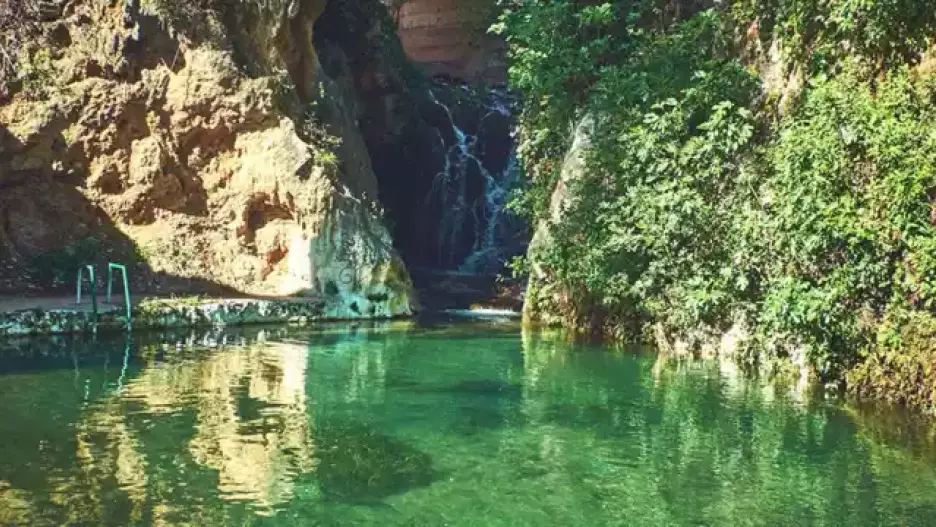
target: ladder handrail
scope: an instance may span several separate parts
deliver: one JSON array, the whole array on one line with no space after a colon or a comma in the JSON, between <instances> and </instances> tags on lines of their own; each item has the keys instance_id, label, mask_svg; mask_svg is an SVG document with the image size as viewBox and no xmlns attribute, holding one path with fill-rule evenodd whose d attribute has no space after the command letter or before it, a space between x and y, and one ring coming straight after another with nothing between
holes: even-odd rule
<instances>
[{"instance_id":1,"label":"ladder handrail","mask_svg":"<svg viewBox=\"0 0 936 527\"><path fill-rule=\"evenodd\" d=\"M92 297L92 306L94 318L96 319L98 315L98 307L95 269L93 265L86 265L79 268L78 273L76 297L76 304L80 306L82 298L82 286L84 271L88 270L88 275L90 288L90 292Z\"/></svg>"},{"instance_id":2,"label":"ladder handrail","mask_svg":"<svg viewBox=\"0 0 936 527\"><path fill-rule=\"evenodd\" d=\"M112 303L113 277L115 271L120 271L123 279L124 298L126 311L126 318L128 326L129 327L132 320L132 312L127 269L125 265L113 263L108 263L107 290L107 302Z\"/></svg>"}]
</instances>

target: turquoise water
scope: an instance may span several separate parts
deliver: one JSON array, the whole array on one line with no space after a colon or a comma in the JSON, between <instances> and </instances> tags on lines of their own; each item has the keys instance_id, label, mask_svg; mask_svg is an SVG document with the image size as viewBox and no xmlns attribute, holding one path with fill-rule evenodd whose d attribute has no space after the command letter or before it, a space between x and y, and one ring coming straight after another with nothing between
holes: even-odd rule
<instances>
[{"instance_id":1,"label":"turquoise water","mask_svg":"<svg viewBox=\"0 0 936 527\"><path fill-rule=\"evenodd\" d=\"M617 351L581 345L504 324L394 324L320 329L137 337L133 341L72 339L0 343L0 525L936 525L936 463L912 418L886 411L884 422L831 402L810 399L795 390L741 378L732 368L709 362L675 361L637 350Z\"/></svg>"}]
</instances>

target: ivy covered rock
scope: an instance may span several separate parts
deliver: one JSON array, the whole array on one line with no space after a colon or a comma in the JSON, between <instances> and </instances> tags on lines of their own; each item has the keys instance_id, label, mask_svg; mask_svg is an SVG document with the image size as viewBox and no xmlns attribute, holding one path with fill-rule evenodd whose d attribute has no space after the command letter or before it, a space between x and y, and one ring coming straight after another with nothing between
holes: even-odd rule
<instances>
[{"instance_id":1,"label":"ivy covered rock","mask_svg":"<svg viewBox=\"0 0 936 527\"><path fill-rule=\"evenodd\" d=\"M525 264L532 278L526 311L529 318L626 339L650 339L691 354L720 348L729 334L734 355L743 363L775 371L790 363L832 386L852 381L854 394L892 397L915 406L931 406L928 357L919 323L936 309L936 216L933 209L936 192L936 84L931 60L936 11L929 2L818 2L741 0L729 2L512 2L496 27L511 43L511 81L525 96L520 148L528 178L517 203L540 227ZM595 120L591 142L582 154L579 134L571 133L586 114ZM583 159L569 179L568 158Z\"/></svg>"}]
</instances>

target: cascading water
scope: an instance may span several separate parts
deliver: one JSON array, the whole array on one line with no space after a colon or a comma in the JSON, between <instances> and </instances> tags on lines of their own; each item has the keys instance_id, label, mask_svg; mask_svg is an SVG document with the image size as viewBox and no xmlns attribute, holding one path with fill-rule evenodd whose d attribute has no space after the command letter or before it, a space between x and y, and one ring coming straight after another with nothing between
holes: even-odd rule
<instances>
[{"instance_id":1,"label":"cascading water","mask_svg":"<svg viewBox=\"0 0 936 527\"><path fill-rule=\"evenodd\" d=\"M470 274L492 275L501 271L509 258L523 251L523 235L525 228L522 221L506 207L509 200L511 188L516 184L519 176L519 168L510 135L496 139L510 142L508 155L505 163L492 162L484 146L485 122L491 119L510 120L511 106L509 96L504 92L492 91L485 109L487 113L478 121L476 134L466 133L457 123L452 111L432 93L432 101L445 111L452 133L439 129L438 136L445 153L445 161L440 172L436 175L424 206L428 222L434 217L439 218L436 245L438 262L444 268Z\"/></svg>"}]
</instances>

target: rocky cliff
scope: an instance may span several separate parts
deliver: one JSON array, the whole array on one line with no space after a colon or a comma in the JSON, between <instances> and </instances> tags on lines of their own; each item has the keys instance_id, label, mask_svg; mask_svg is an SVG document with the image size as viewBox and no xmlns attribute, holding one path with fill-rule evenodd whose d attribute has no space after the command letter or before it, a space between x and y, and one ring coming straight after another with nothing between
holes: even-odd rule
<instances>
[{"instance_id":1,"label":"rocky cliff","mask_svg":"<svg viewBox=\"0 0 936 527\"><path fill-rule=\"evenodd\" d=\"M518 252L516 238L523 239L522 230L512 225L510 214L501 214L512 174L512 97L500 90L475 90L453 78L448 83L430 81L418 65L406 59L408 51L395 36L396 22L378 1L336 2L326 10L318 24L315 40L324 71L346 92L352 94L355 115L377 177L381 204L386 206L395 242L409 266L455 270L473 259L491 260L489 267L497 272L508 252ZM487 249L494 244L505 251Z\"/></svg>"},{"instance_id":2,"label":"rocky cliff","mask_svg":"<svg viewBox=\"0 0 936 527\"><path fill-rule=\"evenodd\" d=\"M543 261L545 251L554 243L555 237L552 227L566 220L565 216L571 201L570 186L578 184L586 170L586 155L593 142L595 118L591 115L585 115L576 125L570 146L563 160L558 179L550 195L548 212L537 222L529 247L528 254L531 269L524 308L524 316L526 320L542 322L547 325L560 325L565 322L564 317L573 320L579 325L588 327L599 321L581 320L582 316L592 316L591 312L585 310L577 314L574 293L555 281L552 270Z\"/></svg>"},{"instance_id":3,"label":"rocky cliff","mask_svg":"<svg viewBox=\"0 0 936 527\"><path fill-rule=\"evenodd\" d=\"M0 293L54 290L72 285L78 265L118 261L130 264L134 291L152 293L236 292L257 295L303 295L329 298L327 313L343 317L407 314L414 308L407 265L437 269L499 270L508 256L522 251L523 235L504 208L513 175L511 96L502 90L479 91L462 84L468 77L432 80L412 57L414 48L401 45L398 22L381 0L274 0L270 2L206 0L76 0L65 3L47 2L34 15L11 72L0 83ZM475 23L462 9L455 14Z\"/></svg>"},{"instance_id":4,"label":"rocky cliff","mask_svg":"<svg viewBox=\"0 0 936 527\"><path fill-rule=\"evenodd\" d=\"M438 75L473 81L479 80L496 83L506 83L507 72L506 61L506 42L497 36L488 34L487 29L494 20L495 2L488 0L409 0L399 6L395 14L399 25L399 34L408 56L414 61L424 66L430 75Z\"/></svg>"},{"instance_id":5,"label":"rocky cliff","mask_svg":"<svg viewBox=\"0 0 936 527\"><path fill-rule=\"evenodd\" d=\"M377 0L352 3L360 8L349 14L346 3L321 0L250 2L154 0L75 0L38 23L42 31L20 51L17 73L0 108L0 289L15 292L61 285L81 262L121 261L131 263L135 289L156 292L223 289L254 294L302 294L328 297L333 316L401 315L412 311L410 280L387 229L368 147L377 131L359 122L358 96L362 91L383 89L381 73L329 76L321 64L320 46L333 64L342 47L319 32L325 20L357 15L368 20L340 20L344 25L376 28L385 12ZM395 39L391 28L369 38ZM353 61L379 62L391 59L353 56ZM364 52L378 52L365 38Z\"/></svg>"}]
</instances>

